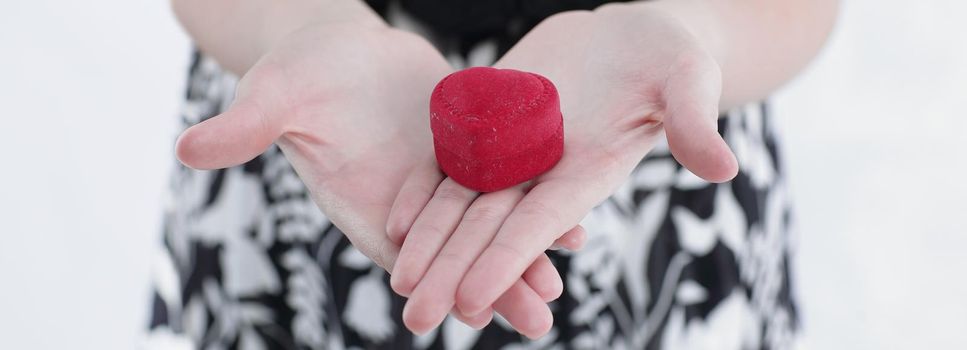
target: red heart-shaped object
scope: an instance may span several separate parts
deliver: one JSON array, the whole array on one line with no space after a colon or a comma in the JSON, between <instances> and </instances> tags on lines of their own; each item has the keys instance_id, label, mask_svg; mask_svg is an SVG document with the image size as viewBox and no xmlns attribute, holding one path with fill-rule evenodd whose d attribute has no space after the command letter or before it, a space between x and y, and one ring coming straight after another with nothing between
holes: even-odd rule
<instances>
[{"instance_id":1,"label":"red heart-shaped object","mask_svg":"<svg viewBox=\"0 0 967 350\"><path fill-rule=\"evenodd\" d=\"M436 158L442 171L461 185L480 192L492 192L527 181L553 167L561 158L563 151L563 122L557 90L549 80L537 74L508 69L497 69L486 67L475 67L453 73L439 82L432 93L430 106L431 122Z\"/></svg>"}]
</instances>

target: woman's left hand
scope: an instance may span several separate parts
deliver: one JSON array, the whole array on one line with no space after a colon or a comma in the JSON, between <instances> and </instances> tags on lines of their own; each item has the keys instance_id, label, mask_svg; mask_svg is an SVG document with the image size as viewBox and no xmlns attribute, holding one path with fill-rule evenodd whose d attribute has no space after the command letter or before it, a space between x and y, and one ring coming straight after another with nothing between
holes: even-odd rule
<instances>
[{"instance_id":1,"label":"woman's left hand","mask_svg":"<svg viewBox=\"0 0 967 350\"><path fill-rule=\"evenodd\" d=\"M422 232L414 230L408 233L392 276L395 281L417 281L410 296L403 319L423 325L438 321L454 303L463 314L477 314L495 302L553 242L578 224L593 207L611 195L664 133L675 158L692 172L711 182L729 181L737 172L736 160L716 129L722 76L712 48L708 48L674 16L655 9L610 4L592 12L569 12L556 15L539 24L494 66L534 72L546 76L559 88L565 128L565 150L561 161L527 188L519 186L475 198L467 196L466 213L401 208L399 197L390 219L391 226L407 228L416 220L464 220L459 225L475 227L470 238L451 232ZM422 255L407 245L417 235L442 235L449 239L436 257ZM433 188L454 185L449 181L428 183L425 176L410 176L400 194L407 194L407 188ZM435 292L444 287L457 289L455 300ZM432 202L430 192L423 191L427 197L407 202ZM473 261L454 266L454 256ZM400 236L406 232L398 229L389 234Z\"/></svg>"}]
</instances>

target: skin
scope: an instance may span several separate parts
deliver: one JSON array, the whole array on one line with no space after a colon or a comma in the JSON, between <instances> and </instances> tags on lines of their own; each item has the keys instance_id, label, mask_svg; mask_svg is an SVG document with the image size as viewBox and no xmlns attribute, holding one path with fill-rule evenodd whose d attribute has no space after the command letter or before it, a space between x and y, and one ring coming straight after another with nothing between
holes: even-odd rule
<instances>
[{"instance_id":1,"label":"skin","mask_svg":"<svg viewBox=\"0 0 967 350\"><path fill-rule=\"evenodd\" d=\"M426 113L430 90L443 77L453 70L430 44L418 36L389 28L364 6L348 6L346 1L334 2L332 8L344 11L345 17L315 18L296 26L290 20L304 17L313 7L291 12L291 7L275 8L274 2L242 1L237 8L221 1L201 2L184 1L173 4L181 20L203 49L229 68L242 75L233 104L225 112L186 130L176 144L177 157L187 166L198 169L215 169L239 165L257 156L273 143L278 145L306 185L314 201L361 252L388 271L393 269L399 247L385 233L388 214L405 178L415 166L433 158ZM558 298L564 284L546 256L534 259L527 273L522 272L503 296L475 314L455 314L456 318L478 329L489 323L494 309L522 334L537 336L551 315L546 303ZM561 247L576 249L583 243L584 231L575 227L558 242ZM244 23L267 23L281 22L269 32L259 32ZM225 9L224 24L207 21L208 15ZM233 40L239 36L251 36L251 41ZM430 171L427 176L443 177Z\"/></svg>"},{"instance_id":2,"label":"skin","mask_svg":"<svg viewBox=\"0 0 967 350\"><path fill-rule=\"evenodd\" d=\"M816 53L830 30L836 7L835 1L677 1L605 5L597 10L562 13L543 21L496 63L495 67L532 71L548 77L559 89L565 123L565 152L559 164L527 185L477 196L451 181L415 175L408 178L390 218L389 235L405 238L391 281L395 291L411 295L403 314L407 327L421 330L437 326L453 305L467 315L485 309L519 277L536 257L618 187L663 134L675 158L692 172L710 182L725 182L736 176L737 161L715 128L719 111L762 98L791 77ZM434 206L440 193L458 194L467 201L446 207ZM422 210L413 210L409 203L429 202ZM454 227L452 231L430 229L426 227ZM436 194L421 189L437 186ZM549 322L538 328L549 330ZM455 291L455 299L445 297Z\"/></svg>"},{"instance_id":3,"label":"skin","mask_svg":"<svg viewBox=\"0 0 967 350\"><path fill-rule=\"evenodd\" d=\"M552 321L545 302L560 294L560 281L542 253L551 245L579 245L584 233L576 223L618 186L660 137L665 136L676 159L697 175L715 183L731 179L738 169L733 155L715 130L717 112L762 98L793 77L820 49L835 19L836 0L683 0L607 5L591 12L572 12L552 16L533 30L494 66L537 72L551 79L559 89L565 121L565 154L558 166L529 183L483 196L459 187L435 171L425 117L429 93L436 81L452 71L424 40L388 28L361 4L352 1L294 0L282 4L259 0L174 1L175 11L201 48L242 77L236 102L227 112L187 130L178 141L178 157L189 166L205 169L233 166L255 157L275 141L302 177L317 204L345 233L357 248L392 273L393 290L410 297L404 311L404 323L419 334L435 327L455 305L462 320L478 328L490 321L490 308L502 313L520 333L533 338L547 333Z\"/></svg>"}]
</instances>

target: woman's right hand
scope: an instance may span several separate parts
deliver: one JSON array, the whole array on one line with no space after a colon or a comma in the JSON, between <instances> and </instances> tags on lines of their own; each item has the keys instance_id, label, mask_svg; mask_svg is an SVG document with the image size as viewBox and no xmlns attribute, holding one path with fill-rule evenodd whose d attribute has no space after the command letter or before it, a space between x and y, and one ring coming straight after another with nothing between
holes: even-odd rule
<instances>
[{"instance_id":1,"label":"woman's right hand","mask_svg":"<svg viewBox=\"0 0 967 350\"><path fill-rule=\"evenodd\" d=\"M391 271L399 250L399 246L387 238L385 228L390 209L407 175L415 166L432 158L432 148L427 116L429 95L435 84L453 70L436 50L421 37L382 26L364 26L348 23L306 25L286 36L253 65L239 82L235 101L227 111L186 130L178 140L177 155L183 163L196 169L211 169L235 166L256 157L274 142L280 147L310 191L315 202L347 236L355 247L387 271ZM537 273L525 274L525 283L518 283L493 305L522 334L536 334L534 316L548 313L546 303L560 295L562 284L556 270L542 266ZM490 308L476 315L458 316L471 326L481 327L489 323L492 314ZM542 256L535 265L547 263Z\"/></svg>"},{"instance_id":2,"label":"woman's right hand","mask_svg":"<svg viewBox=\"0 0 967 350\"><path fill-rule=\"evenodd\" d=\"M349 237L357 248L384 268L393 265L396 249L387 241L371 233L383 227L371 224L382 221L383 205L399 188L396 173L407 169L428 156L429 134L421 127L425 90L431 89L436 80L450 72L449 66L429 44L411 35L386 28L364 28L350 24L323 24L304 27L285 37L244 73L238 84L235 100L227 111L185 131L177 142L177 157L188 166L200 169L224 168L244 163L260 154L273 143L277 143L309 189L316 203Z\"/></svg>"}]
</instances>

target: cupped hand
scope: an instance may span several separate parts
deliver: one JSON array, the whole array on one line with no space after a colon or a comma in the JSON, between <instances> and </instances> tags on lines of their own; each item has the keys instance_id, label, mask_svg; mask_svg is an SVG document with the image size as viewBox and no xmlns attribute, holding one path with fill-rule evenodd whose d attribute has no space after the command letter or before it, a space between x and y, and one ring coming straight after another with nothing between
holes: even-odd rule
<instances>
[{"instance_id":1,"label":"cupped hand","mask_svg":"<svg viewBox=\"0 0 967 350\"><path fill-rule=\"evenodd\" d=\"M428 101L433 85L453 70L430 44L417 36L381 26L361 26L346 23L309 25L290 34L270 49L240 80L235 101L227 111L186 130L178 140L177 155L184 164L197 169L223 168L243 163L257 156L273 143L277 143L310 191L314 201L347 236L354 246L384 269L391 270L400 248L385 235L385 227L391 206L406 176L414 166L433 156L428 124ZM547 308L545 302L558 296L561 283L556 273L543 268L542 273L508 290L494 308L522 332L530 332L531 316L522 310ZM490 304L471 315L457 315L462 321L479 328L490 322Z\"/></svg>"},{"instance_id":2,"label":"cupped hand","mask_svg":"<svg viewBox=\"0 0 967 350\"><path fill-rule=\"evenodd\" d=\"M404 311L416 322L435 322L453 301L431 297L434 289L458 285L455 304L462 313L473 314L484 310L509 288L549 246L576 225L596 205L612 194L664 133L675 158L695 174L714 183L730 180L737 172L736 160L716 129L722 75L711 48L705 46L676 19L657 10L633 9L624 5L608 5L592 12L567 12L552 17L539 24L494 66L534 72L549 78L558 87L564 120L565 150L560 163L525 186L519 186L475 198L461 194L448 178L438 185L430 178L412 175L404 185L398 203L430 203L421 211L402 206L392 209L390 235L416 234L416 226L435 217L456 216L458 222L448 225L456 230L435 257L426 255L414 247L413 262L396 268L394 276L421 276ZM437 188L432 199L406 193L428 193L420 188ZM408 259L408 242L415 237L407 237L400 259ZM434 206L433 202L449 202L450 206ZM451 214L463 208L465 213ZM450 231L439 235L450 237Z\"/></svg>"}]
</instances>

